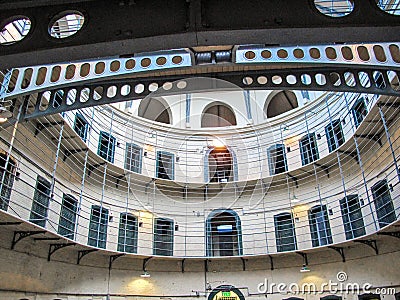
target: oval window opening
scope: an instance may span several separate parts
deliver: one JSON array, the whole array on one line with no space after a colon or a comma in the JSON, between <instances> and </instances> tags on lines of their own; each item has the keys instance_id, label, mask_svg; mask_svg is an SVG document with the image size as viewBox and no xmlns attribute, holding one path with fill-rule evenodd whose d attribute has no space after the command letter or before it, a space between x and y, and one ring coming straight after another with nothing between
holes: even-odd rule
<instances>
[{"instance_id":1,"label":"oval window opening","mask_svg":"<svg viewBox=\"0 0 400 300\"><path fill-rule=\"evenodd\" d=\"M400 7L399 2L398 0L393 1L383 0L376 0L377 6L383 11L389 14L396 15L400 15Z\"/></svg>"},{"instance_id":2,"label":"oval window opening","mask_svg":"<svg viewBox=\"0 0 400 300\"><path fill-rule=\"evenodd\" d=\"M319 12L327 16L337 18L346 16L352 12L354 8L354 4L353 0L332 0L328 1L326 0L314 0L314 2L315 6Z\"/></svg>"},{"instance_id":3,"label":"oval window opening","mask_svg":"<svg viewBox=\"0 0 400 300\"><path fill-rule=\"evenodd\" d=\"M25 17L18 17L8 23L2 28L1 27L0 38L0 44L5 45L10 45L20 41L26 37L30 31L31 27L31 22L29 18Z\"/></svg>"},{"instance_id":4,"label":"oval window opening","mask_svg":"<svg viewBox=\"0 0 400 300\"><path fill-rule=\"evenodd\" d=\"M50 23L49 32L50 36L54 38L61 39L74 35L79 31L80 31L84 23L85 19L83 15L79 12L67 12L61 14L56 17L54 21Z\"/></svg>"}]
</instances>

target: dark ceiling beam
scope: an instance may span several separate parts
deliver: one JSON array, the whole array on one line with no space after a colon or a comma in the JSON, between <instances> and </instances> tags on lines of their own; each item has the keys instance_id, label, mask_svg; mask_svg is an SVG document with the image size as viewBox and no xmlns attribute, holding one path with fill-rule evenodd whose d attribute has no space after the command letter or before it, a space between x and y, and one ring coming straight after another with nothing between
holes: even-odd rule
<instances>
[{"instance_id":1,"label":"dark ceiling beam","mask_svg":"<svg viewBox=\"0 0 400 300\"><path fill-rule=\"evenodd\" d=\"M165 49L214 45L260 44L273 45L302 45L307 44L389 42L400 40L400 17L388 14L380 10L373 0L354 0L355 5L352 13L343 18L334 18L323 15L315 7L312 0L254 0L250 2L241 0L171 0L167 1L147 0L128 1L124 0L72 1L63 1L39 0L36 6L34 1L0 1L0 22L1 28L11 16L24 15L32 20L32 31L23 41L7 46L0 46L0 69L21 66L52 63L61 61L81 60L109 56L131 55L135 53ZM49 22L58 14L66 10L77 10L83 13L86 19L82 30L75 35L62 40L51 38L48 33Z\"/></svg>"},{"instance_id":2,"label":"dark ceiling beam","mask_svg":"<svg viewBox=\"0 0 400 300\"><path fill-rule=\"evenodd\" d=\"M276 90L305 90L362 93L375 94L394 96L400 96L400 91L392 89L387 77L384 77L385 84L383 88L379 88L374 84L367 88L357 80L354 87L346 84L344 80L337 84L329 78L330 74L337 73L343 79L345 75L351 69L345 68L324 66L317 68L303 68L288 69L248 71L245 75L241 72L202 74L202 77L208 76L211 80L189 80L189 77L193 78L197 78L198 74L188 75L177 75L161 77L157 77L114 79L106 79L102 81L84 82L62 87L56 87L48 91L50 92L49 98L53 99L55 94L60 90L63 90L64 95L68 95L70 90L76 90L76 95L79 95L84 88L90 90L88 100L82 103L76 98L73 103L68 104L64 100L55 107L52 104L47 107L40 107L41 101L36 99L41 99L44 91L36 92L31 104L35 107L24 115L24 119L34 119L38 117L71 110L100 105L145 98L146 96L157 97L187 93L221 90L238 90L239 88L246 89L263 90L267 89ZM149 88L150 84L157 83L160 88L167 82L175 82L186 79L186 87L182 89L178 88L177 84L173 84L169 90L160 89L155 92L151 92ZM315 78L317 74L323 74L327 80L326 84L318 85L314 79L308 84L303 83L300 79L303 74L308 74L311 78ZM373 77L374 69L364 68L352 68L351 71L355 74L362 72L368 74L369 79L373 84ZM132 86L128 95L122 96L121 90L124 85ZM116 88L116 95L113 97L108 97L107 92L110 87ZM267 78L267 84L260 84L255 79L259 76L263 76ZM285 79L289 75L294 75L297 79L296 83L289 83ZM136 93L134 87L139 84L143 84L145 90L140 93ZM243 76L248 76L254 79L253 83L249 85L244 83ZM273 84L272 77L279 76L284 80L279 84ZM94 91L101 87L102 91L101 98L94 98ZM344 152L348 155L353 155L352 153ZM28 89L25 94L30 94Z\"/></svg>"}]
</instances>

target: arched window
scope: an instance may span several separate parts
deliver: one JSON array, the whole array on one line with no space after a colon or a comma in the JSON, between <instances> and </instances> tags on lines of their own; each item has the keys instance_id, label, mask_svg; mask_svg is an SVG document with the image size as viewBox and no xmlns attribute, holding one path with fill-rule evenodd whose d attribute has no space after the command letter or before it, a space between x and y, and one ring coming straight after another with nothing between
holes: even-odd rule
<instances>
[{"instance_id":1,"label":"arched window","mask_svg":"<svg viewBox=\"0 0 400 300\"><path fill-rule=\"evenodd\" d=\"M131 253L137 253L137 242L138 228L137 217L131 214L127 213L121 213L120 216L118 243L117 250L119 251Z\"/></svg>"},{"instance_id":2,"label":"arched window","mask_svg":"<svg viewBox=\"0 0 400 300\"><path fill-rule=\"evenodd\" d=\"M326 137L328 142L329 152L333 151L339 147L345 142L342 128L340 120L333 120L330 124L325 127Z\"/></svg>"},{"instance_id":3,"label":"arched window","mask_svg":"<svg viewBox=\"0 0 400 300\"><path fill-rule=\"evenodd\" d=\"M368 112L367 110L367 106L366 106L364 97L360 97L362 98L357 99L352 108L352 112L355 124L355 127L358 127L363 120L366 116Z\"/></svg>"},{"instance_id":4,"label":"arched window","mask_svg":"<svg viewBox=\"0 0 400 300\"><path fill-rule=\"evenodd\" d=\"M282 173L287 171L287 164L286 159L285 146L282 144L277 144L268 148L268 156L269 166L270 176Z\"/></svg>"},{"instance_id":5,"label":"arched window","mask_svg":"<svg viewBox=\"0 0 400 300\"><path fill-rule=\"evenodd\" d=\"M332 242L332 237L327 210L326 205L318 205L313 207L309 211L309 219L310 227L312 242L312 246L315 247L333 243Z\"/></svg>"},{"instance_id":6,"label":"arched window","mask_svg":"<svg viewBox=\"0 0 400 300\"><path fill-rule=\"evenodd\" d=\"M209 167L204 171L208 173L208 179L205 175L206 182L226 182L234 180L233 163L233 157L231 153L227 147L216 147L211 149L210 149L207 155L205 164L206 163Z\"/></svg>"},{"instance_id":7,"label":"arched window","mask_svg":"<svg viewBox=\"0 0 400 300\"><path fill-rule=\"evenodd\" d=\"M320 300L342 300L342 297L341 296L333 295L326 295L328 296L321 297Z\"/></svg>"},{"instance_id":8,"label":"arched window","mask_svg":"<svg viewBox=\"0 0 400 300\"><path fill-rule=\"evenodd\" d=\"M5 210L5 212L8 208L10 198L13 184L15 175L14 176L16 163L13 159L9 158L8 163L7 162L7 155L2 153L0 156L0 209Z\"/></svg>"},{"instance_id":9,"label":"arched window","mask_svg":"<svg viewBox=\"0 0 400 300\"><path fill-rule=\"evenodd\" d=\"M381 228L395 221L396 221L396 215L390 193L386 178L383 180L379 181L371 187L372 193L379 225L380 229Z\"/></svg>"},{"instance_id":10,"label":"arched window","mask_svg":"<svg viewBox=\"0 0 400 300\"><path fill-rule=\"evenodd\" d=\"M149 120L167 124L172 124L172 116L171 111L166 102L155 98L146 98L141 101L138 110L138 116L145 118Z\"/></svg>"},{"instance_id":11,"label":"arched window","mask_svg":"<svg viewBox=\"0 0 400 300\"><path fill-rule=\"evenodd\" d=\"M293 217L291 213L282 213L274 216L275 230L276 242L277 252L296 250L296 239L294 226Z\"/></svg>"},{"instance_id":12,"label":"arched window","mask_svg":"<svg viewBox=\"0 0 400 300\"><path fill-rule=\"evenodd\" d=\"M206 250L207 256L227 256L242 255L242 247L241 224L240 219L236 212L230 209L217 209L210 213L206 221Z\"/></svg>"},{"instance_id":13,"label":"arched window","mask_svg":"<svg viewBox=\"0 0 400 300\"><path fill-rule=\"evenodd\" d=\"M319 154L317 146L316 138L315 133L311 133L306 135L299 141L300 153L301 153L302 165L306 165L314 161L319 159Z\"/></svg>"},{"instance_id":14,"label":"arched window","mask_svg":"<svg viewBox=\"0 0 400 300\"><path fill-rule=\"evenodd\" d=\"M379 294L367 293L369 294L364 294L358 295L358 299L361 300L381 300L381 298Z\"/></svg>"},{"instance_id":15,"label":"arched window","mask_svg":"<svg viewBox=\"0 0 400 300\"><path fill-rule=\"evenodd\" d=\"M345 230L346 239L350 239L365 235L365 231L363 218L360 206L359 199L358 195L347 195L346 197L340 200L340 204L343 222Z\"/></svg>"},{"instance_id":16,"label":"arched window","mask_svg":"<svg viewBox=\"0 0 400 300\"><path fill-rule=\"evenodd\" d=\"M88 241L88 245L101 248L106 248L107 235L108 221L109 212L106 208L96 205L92 205L89 227Z\"/></svg>"},{"instance_id":17,"label":"arched window","mask_svg":"<svg viewBox=\"0 0 400 300\"><path fill-rule=\"evenodd\" d=\"M219 103L215 103L210 106L203 111L201 122L201 127L221 127L232 126L237 125L235 114L231 108L225 104Z\"/></svg>"},{"instance_id":18,"label":"arched window","mask_svg":"<svg viewBox=\"0 0 400 300\"><path fill-rule=\"evenodd\" d=\"M29 221L33 223L42 227L45 227L46 222L48 214L48 210L50 201L50 193L51 183L43 177L39 176L38 175L34 195L30 216L30 220Z\"/></svg>"},{"instance_id":19,"label":"arched window","mask_svg":"<svg viewBox=\"0 0 400 300\"><path fill-rule=\"evenodd\" d=\"M296 95L291 91L281 91L272 97L270 101L266 101L266 102L264 106L264 112L267 117L267 118L271 118L287 112L298 107L298 103Z\"/></svg>"},{"instance_id":20,"label":"arched window","mask_svg":"<svg viewBox=\"0 0 400 300\"><path fill-rule=\"evenodd\" d=\"M114 162L114 158L116 143L116 138L111 135L108 133L101 131L99 137L98 152L97 152L99 156L112 163Z\"/></svg>"},{"instance_id":21,"label":"arched window","mask_svg":"<svg viewBox=\"0 0 400 300\"><path fill-rule=\"evenodd\" d=\"M61 209L60 214L58 232L61 235L71 239L74 239L76 215L77 213L77 200L73 196L68 194L64 194L63 197Z\"/></svg>"},{"instance_id":22,"label":"arched window","mask_svg":"<svg viewBox=\"0 0 400 300\"><path fill-rule=\"evenodd\" d=\"M164 218L155 218L154 229L153 253L155 255L173 256L174 231L174 221L170 219Z\"/></svg>"}]
</instances>

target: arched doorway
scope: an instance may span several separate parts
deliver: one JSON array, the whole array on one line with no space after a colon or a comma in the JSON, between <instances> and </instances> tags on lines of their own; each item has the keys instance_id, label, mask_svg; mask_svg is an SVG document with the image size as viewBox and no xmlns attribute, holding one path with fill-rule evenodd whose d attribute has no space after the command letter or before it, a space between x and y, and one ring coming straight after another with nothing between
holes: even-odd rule
<instances>
[{"instance_id":1,"label":"arched doorway","mask_svg":"<svg viewBox=\"0 0 400 300\"><path fill-rule=\"evenodd\" d=\"M230 209L217 209L210 213L206 221L206 242L207 256L229 256L242 255L242 243L241 222L237 213Z\"/></svg>"},{"instance_id":2,"label":"arched doorway","mask_svg":"<svg viewBox=\"0 0 400 300\"><path fill-rule=\"evenodd\" d=\"M238 180L237 159L234 153L230 148L226 146L220 147L212 147L208 149L205 153L204 162L204 180L206 183L211 182L218 182L223 183Z\"/></svg>"},{"instance_id":3,"label":"arched doorway","mask_svg":"<svg viewBox=\"0 0 400 300\"><path fill-rule=\"evenodd\" d=\"M235 287L230 285L221 285L212 290L208 297L208 300L245 300L245 298L241 291Z\"/></svg>"},{"instance_id":4,"label":"arched doorway","mask_svg":"<svg viewBox=\"0 0 400 300\"><path fill-rule=\"evenodd\" d=\"M297 98L294 92L290 91L281 91L272 97L270 101L267 100L264 107L264 112L267 117L267 118L271 118L287 112L298 107L298 103Z\"/></svg>"},{"instance_id":5,"label":"arched doorway","mask_svg":"<svg viewBox=\"0 0 400 300\"><path fill-rule=\"evenodd\" d=\"M202 114L201 127L221 127L232 126L237 125L236 117L232 109L228 105L221 103L212 103L209 107L204 110Z\"/></svg>"},{"instance_id":6,"label":"arched doorway","mask_svg":"<svg viewBox=\"0 0 400 300\"><path fill-rule=\"evenodd\" d=\"M138 116L145 118L149 120L167 124L172 124L172 116L171 111L167 104L165 100L161 99L151 98L146 98L141 101L138 110Z\"/></svg>"},{"instance_id":7,"label":"arched doorway","mask_svg":"<svg viewBox=\"0 0 400 300\"><path fill-rule=\"evenodd\" d=\"M212 149L208 155L208 164L209 182L227 182L233 180L233 159L231 154L229 150L225 147L216 147Z\"/></svg>"}]
</instances>

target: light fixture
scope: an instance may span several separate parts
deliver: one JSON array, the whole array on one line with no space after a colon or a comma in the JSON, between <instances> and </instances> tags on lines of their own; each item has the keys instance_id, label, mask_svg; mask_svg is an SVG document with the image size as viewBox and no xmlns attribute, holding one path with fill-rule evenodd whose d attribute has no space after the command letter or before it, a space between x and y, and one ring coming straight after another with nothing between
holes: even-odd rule
<instances>
[{"instance_id":1,"label":"light fixture","mask_svg":"<svg viewBox=\"0 0 400 300\"><path fill-rule=\"evenodd\" d=\"M143 273L139 276L142 278L150 278L151 276L147 271L143 271Z\"/></svg>"},{"instance_id":2,"label":"light fixture","mask_svg":"<svg viewBox=\"0 0 400 300\"><path fill-rule=\"evenodd\" d=\"M292 203L298 203L300 201L297 197L297 196L293 194Z\"/></svg>"},{"instance_id":3,"label":"light fixture","mask_svg":"<svg viewBox=\"0 0 400 300\"><path fill-rule=\"evenodd\" d=\"M310 270L306 264L303 264L302 268L300 270L301 273L308 272L310 272Z\"/></svg>"},{"instance_id":4,"label":"light fixture","mask_svg":"<svg viewBox=\"0 0 400 300\"><path fill-rule=\"evenodd\" d=\"M0 122L2 123L6 121L7 119L12 117L13 116L12 112L11 112L3 106L2 105L1 103L0 105Z\"/></svg>"},{"instance_id":5,"label":"light fixture","mask_svg":"<svg viewBox=\"0 0 400 300\"><path fill-rule=\"evenodd\" d=\"M217 138L215 138L214 140L213 138L212 145L216 148L225 148L226 146L225 141L221 139Z\"/></svg>"},{"instance_id":6,"label":"light fixture","mask_svg":"<svg viewBox=\"0 0 400 300\"><path fill-rule=\"evenodd\" d=\"M289 125L285 124L283 128L283 131L290 132L290 128Z\"/></svg>"}]
</instances>

